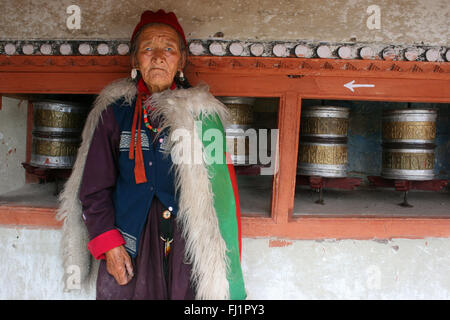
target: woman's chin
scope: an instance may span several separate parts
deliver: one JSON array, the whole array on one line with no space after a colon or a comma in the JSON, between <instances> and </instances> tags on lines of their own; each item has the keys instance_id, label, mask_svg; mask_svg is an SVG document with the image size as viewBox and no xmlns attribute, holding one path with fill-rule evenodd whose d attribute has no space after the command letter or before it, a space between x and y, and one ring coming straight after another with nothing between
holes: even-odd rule
<instances>
[{"instance_id":1,"label":"woman's chin","mask_svg":"<svg viewBox=\"0 0 450 320\"><path fill-rule=\"evenodd\" d=\"M149 86L157 86L159 87L170 86L173 81L167 74L161 75L163 74L153 74L148 77L144 77L144 82Z\"/></svg>"}]
</instances>

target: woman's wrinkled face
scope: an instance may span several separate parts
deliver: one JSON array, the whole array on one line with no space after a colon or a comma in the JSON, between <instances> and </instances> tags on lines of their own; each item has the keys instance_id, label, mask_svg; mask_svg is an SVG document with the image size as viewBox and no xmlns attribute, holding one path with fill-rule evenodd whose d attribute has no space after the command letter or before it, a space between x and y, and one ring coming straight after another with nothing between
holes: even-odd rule
<instances>
[{"instance_id":1,"label":"woman's wrinkled face","mask_svg":"<svg viewBox=\"0 0 450 320\"><path fill-rule=\"evenodd\" d=\"M134 63L135 67L139 70L144 81L151 92L159 92L169 88L172 84L177 71L181 71L184 66L184 57L180 47L180 40L176 31L168 25L151 25L142 30L137 41L138 41L137 50Z\"/></svg>"}]
</instances>

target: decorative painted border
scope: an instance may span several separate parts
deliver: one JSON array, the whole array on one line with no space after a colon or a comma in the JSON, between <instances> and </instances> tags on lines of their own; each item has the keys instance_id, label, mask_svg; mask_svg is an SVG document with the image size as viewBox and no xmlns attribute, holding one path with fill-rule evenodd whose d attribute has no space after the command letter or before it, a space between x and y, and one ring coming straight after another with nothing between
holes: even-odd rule
<instances>
[{"instance_id":1,"label":"decorative painted border","mask_svg":"<svg viewBox=\"0 0 450 320\"><path fill-rule=\"evenodd\" d=\"M71 56L75 55L88 56L92 56L125 55L129 54L129 43L125 41L81 41L75 40L71 41L63 40L38 40L34 41L24 40L2 40L0 43L0 55L23 55L27 56L44 55Z\"/></svg>"},{"instance_id":2,"label":"decorative painted border","mask_svg":"<svg viewBox=\"0 0 450 320\"><path fill-rule=\"evenodd\" d=\"M332 43L299 41L295 42L282 42L278 41L266 42L225 40L206 40L194 39L189 41L188 46L191 55L198 56L222 56L245 57L276 57L280 58L289 57L340 59L384 60L409 61L450 62L450 48L441 46L411 45L394 45L359 43ZM130 46L128 41L113 40L107 41L95 40L0 40L0 55L59 55L66 56L71 55L92 56L129 55Z\"/></svg>"}]
</instances>

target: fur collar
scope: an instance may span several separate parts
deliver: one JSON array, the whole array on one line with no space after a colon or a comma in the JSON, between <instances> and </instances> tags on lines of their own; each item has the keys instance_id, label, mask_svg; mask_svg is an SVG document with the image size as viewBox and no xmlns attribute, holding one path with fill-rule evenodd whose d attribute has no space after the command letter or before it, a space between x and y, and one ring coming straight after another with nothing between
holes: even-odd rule
<instances>
[{"instance_id":1,"label":"fur collar","mask_svg":"<svg viewBox=\"0 0 450 320\"><path fill-rule=\"evenodd\" d=\"M176 187L180 200L177 221L183 231L183 235L186 241L185 258L192 266L191 280L196 289L197 299L229 299L229 288L227 278L228 262L226 252L226 244L221 236L214 206L214 198L206 164L174 164ZM78 272L73 268L78 268L83 288L90 290L95 287L98 264L87 250L88 234L82 218L82 210L79 198L79 189L86 159L93 133L106 107L120 98L124 98L130 105L136 94L136 85L129 79L123 79L114 82L106 87L97 98L85 124L82 135L83 141L78 151L78 155L71 174L60 196L60 205L57 215L58 220L64 220L61 247L62 251L66 290L70 289L69 279L72 272ZM217 114L224 123L227 119L227 109L210 94L206 85L201 85L194 88L171 90L152 95L150 103L157 109L155 116L162 116L161 128L169 128L169 150L175 152L182 147L180 143L170 142L173 133L178 129L188 130L196 144L202 146L201 137L198 136L194 122L200 117Z\"/></svg>"}]
</instances>

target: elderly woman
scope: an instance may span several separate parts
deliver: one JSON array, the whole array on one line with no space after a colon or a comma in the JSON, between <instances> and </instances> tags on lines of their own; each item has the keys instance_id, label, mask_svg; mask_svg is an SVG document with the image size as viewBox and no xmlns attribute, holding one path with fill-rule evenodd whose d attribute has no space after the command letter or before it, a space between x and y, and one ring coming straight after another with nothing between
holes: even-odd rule
<instances>
[{"instance_id":1,"label":"elderly woman","mask_svg":"<svg viewBox=\"0 0 450 320\"><path fill-rule=\"evenodd\" d=\"M57 217L64 219L63 242L64 264L68 273L78 270L83 284L96 280L97 299L242 299L246 297L240 262L239 202L233 166L227 160L222 122L226 115L226 108L208 92L206 86L190 88L183 74L187 54L185 35L174 13L144 11L131 39L132 79L119 80L106 87L99 95L87 120L83 133L83 139L72 173L60 197L61 203ZM210 129L221 134L211 142L201 134ZM214 161L204 161L212 156L206 153L214 142L222 147L215 148ZM91 266L89 253L100 262L97 273ZM191 145L201 146L193 149L193 158L185 157ZM67 274L67 282L74 278Z\"/></svg>"}]
</instances>

